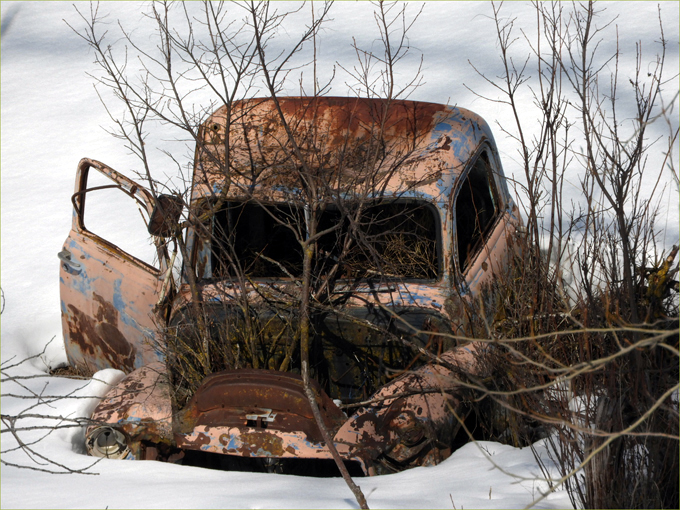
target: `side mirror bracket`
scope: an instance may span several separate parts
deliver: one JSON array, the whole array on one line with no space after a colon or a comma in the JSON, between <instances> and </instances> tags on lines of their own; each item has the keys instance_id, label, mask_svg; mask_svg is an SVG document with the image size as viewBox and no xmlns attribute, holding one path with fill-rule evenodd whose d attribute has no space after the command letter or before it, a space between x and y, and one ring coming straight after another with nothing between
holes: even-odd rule
<instances>
[{"instance_id":1,"label":"side mirror bracket","mask_svg":"<svg viewBox=\"0 0 680 510\"><path fill-rule=\"evenodd\" d=\"M184 204L183 200L179 197L174 195L167 195L163 194L157 196L155 204L148 225L148 230L151 235L162 237L170 237L177 230Z\"/></svg>"}]
</instances>

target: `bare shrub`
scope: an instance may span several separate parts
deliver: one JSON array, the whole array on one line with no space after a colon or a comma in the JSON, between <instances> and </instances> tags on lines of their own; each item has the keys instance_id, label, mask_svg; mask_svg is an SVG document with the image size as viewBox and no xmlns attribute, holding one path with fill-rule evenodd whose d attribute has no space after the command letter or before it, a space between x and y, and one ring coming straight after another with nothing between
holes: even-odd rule
<instances>
[{"instance_id":1,"label":"bare shrub","mask_svg":"<svg viewBox=\"0 0 680 510\"><path fill-rule=\"evenodd\" d=\"M638 45L638 65L633 75L620 77L618 53L601 56L598 51L599 39L614 31L593 2L567 7L559 3L536 4L536 40L521 32L539 71L533 82L527 74L528 60L517 68L512 53L516 20L504 20L499 5L493 9L504 72L498 80L487 79L515 115L516 126L503 128L518 144L526 186L517 192L525 197L526 231L512 268L476 306L475 336L492 339L484 361L494 375L485 392L505 408L512 442L519 444L535 439L537 428L547 434L563 475L552 487L565 483L574 505L590 508L674 508L678 506L678 342L677 247L662 253L658 224L660 197L668 191L667 167L675 176L673 153L677 148L678 128L672 124L662 158L652 159L649 127L667 115L669 105L663 104L665 44L661 23L659 53L647 66ZM542 117L538 136L529 140L517 98L532 82L531 96ZM564 188L567 179L578 179L584 201L573 208L567 203ZM630 104L635 113L626 126L618 119Z\"/></svg>"},{"instance_id":2,"label":"bare shrub","mask_svg":"<svg viewBox=\"0 0 680 510\"><path fill-rule=\"evenodd\" d=\"M207 375L228 368L265 368L299 373L324 440L362 507L366 500L346 473L318 411L312 377L332 394L331 372L337 369L324 353L325 346L311 340L333 334L326 316L340 311L360 279L379 287L392 278L431 278L434 250L430 220L414 206L399 205L384 199L386 185L420 143L419 110L400 100L420 84L420 71L402 86L394 81L394 67L409 51L406 34L416 17L407 16L406 7L378 2L375 6L375 18L383 48L368 52L355 45L359 64L348 72L367 98L381 97L362 118L325 119L323 98L330 84L319 83L316 73L316 37L328 16L330 4L311 6L311 18L287 47L280 46L277 39L285 18L296 13L278 11L273 4L248 2L238 4L205 2L199 10L153 2L149 13L159 45L148 52L123 29L123 44L138 53L143 71L137 76L128 68L127 54L106 43L98 10L93 6L79 35L93 48L101 73L95 79L101 90L122 101L123 115L112 114L114 135L122 139L143 164L142 174L156 201L166 187L153 176L145 140L151 121L174 130L193 145L197 179L176 195L185 213L181 225L167 226L172 235L165 241L184 261L181 286L167 290L171 298L159 304L159 315L174 316L160 350L165 353L175 391L175 404L181 408ZM366 397L394 373L405 369L414 358L414 350L376 332L363 350L347 346L342 355L352 368L344 376L349 386L361 388L356 400ZM280 98L295 72L312 67L312 95L303 89L309 78L300 77L302 101L287 101ZM360 133L340 140L331 127L344 121ZM207 273L233 283L207 290L201 283ZM365 328L367 320L348 315L341 328ZM289 279L288 285L260 285L254 280L264 277ZM182 230L190 226L196 252L189 252ZM200 93L210 98L196 108L190 99ZM338 294L337 283L341 278L348 291ZM206 256L197 263L196 251ZM178 165L179 176L187 171Z\"/></svg>"}]
</instances>

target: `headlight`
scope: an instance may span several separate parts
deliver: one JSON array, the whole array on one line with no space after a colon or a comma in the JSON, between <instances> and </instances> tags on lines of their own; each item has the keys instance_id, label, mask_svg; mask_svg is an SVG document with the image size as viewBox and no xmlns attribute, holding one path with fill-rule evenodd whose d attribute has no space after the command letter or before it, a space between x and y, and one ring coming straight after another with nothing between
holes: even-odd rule
<instances>
[{"instance_id":1,"label":"headlight","mask_svg":"<svg viewBox=\"0 0 680 510\"><path fill-rule=\"evenodd\" d=\"M96 457L120 459L126 458L130 453L124 433L109 426L100 426L88 433L86 440L87 449L89 454Z\"/></svg>"}]
</instances>

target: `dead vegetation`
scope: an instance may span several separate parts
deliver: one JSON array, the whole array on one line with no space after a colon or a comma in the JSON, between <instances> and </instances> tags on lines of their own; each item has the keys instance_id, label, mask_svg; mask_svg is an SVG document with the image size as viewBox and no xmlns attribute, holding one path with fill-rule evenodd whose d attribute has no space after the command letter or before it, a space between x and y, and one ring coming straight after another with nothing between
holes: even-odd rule
<instances>
[{"instance_id":1,"label":"dead vegetation","mask_svg":"<svg viewBox=\"0 0 680 510\"><path fill-rule=\"evenodd\" d=\"M481 377L460 377L484 435L522 446L547 436L563 477L551 481L553 490L565 484L576 507L678 507L678 346L677 249L663 252L658 207L668 166L677 184L677 127L672 123L661 166L649 166L648 126L669 116L678 94L667 105L663 101L665 40L649 68L641 64L633 76L618 77L617 52L604 58L614 69L592 66L602 28L597 28L598 8L592 3L568 7L558 3L536 4L538 41L529 41L539 71L532 98L542 116L539 136L529 139L517 92L527 85L526 67L515 67L511 54L517 22L504 20L497 5L494 10L504 75L489 82L518 122L502 129L517 142L525 185L516 189L525 208L526 234L517 241L515 262L477 302L465 303L466 334L480 346ZM269 183L283 166L295 177L296 192L287 195L287 207L275 209L255 195L247 207L217 193L201 208L191 209L188 197L183 194L184 226L193 225L199 236L220 238L211 256L213 274L254 290L231 301L203 295L200 269L186 271L192 299L167 330L166 356L176 391L176 405L181 409L207 374L228 368L265 368L302 374L314 409L313 377L331 394L361 388L349 405L362 405L386 381L438 356L460 340L449 330L428 324L403 325L387 313L361 350L349 349L328 359L316 338L366 326L366 320L342 313L342 298L330 291L339 280L372 281L376 288L407 278L428 279L438 271L431 221L423 209L375 205L373 191L410 156L411 138L400 148L384 143L389 110L376 112L361 149L352 146L329 155L322 133L275 117L286 129L277 152L235 152L230 128L245 118L237 100L248 96L255 75L264 79L266 95L275 101L300 45L314 42L328 9L324 4L291 52L269 61L265 49L284 18L264 4L245 4L247 31L214 31L203 49L192 46L192 38L181 39L168 23L169 5L155 3L151 10L158 24L167 78L133 85L97 31L97 11L87 17L84 37L94 49L104 73L99 83L116 91L127 109L125 121L116 118L117 133L143 161L148 183L156 197L164 187L152 178L143 137L147 115L179 127L197 146L197 156L227 180L238 173ZM364 60L352 71L362 94L391 101L398 97L391 71L408 46L389 42L393 22L409 28L403 12L380 2L375 11L387 53L378 55L357 49ZM223 129L204 134L199 128L214 107L212 103L195 115L185 108L169 63L178 55L199 73L215 72L226 86L214 90L226 118ZM457 214L476 213L457 234L460 267L467 267L467 256L487 228L495 197L490 195L476 203L474 174L467 183L471 197ZM242 244L240 231L251 213L270 228L250 244ZM563 192L568 176L575 175L586 202L574 210ZM205 4L206 27L218 27L226 7ZM624 130L616 110L631 97L635 113ZM253 285L254 277L288 278L292 284L266 288ZM192 258L178 229L169 240L187 261ZM346 373L332 363L350 361L344 390L331 384ZM347 320L333 331L324 320L330 311ZM375 63L384 64L378 86L370 70ZM176 100L177 111L162 109L160 100ZM209 67L198 56L210 53L218 57ZM658 182L651 196L645 193L644 182ZM361 492L349 481L360 505L367 506ZM417 334L404 342L399 326ZM314 95L324 92L314 75ZM226 286L221 297L233 297ZM417 75L404 90L419 82Z\"/></svg>"},{"instance_id":2,"label":"dead vegetation","mask_svg":"<svg viewBox=\"0 0 680 510\"><path fill-rule=\"evenodd\" d=\"M666 44L661 23L658 53L649 57L638 47L638 68L628 77L618 67L618 51L602 56L598 41L615 31L613 23L594 2L569 6L558 3L536 3L536 38L531 40L526 24L504 18L499 4L493 6L504 71L498 80L484 77L515 115L516 125L503 128L517 143L527 186L516 189L526 210L526 230L510 272L487 289L487 297L475 304L474 336L487 339L484 360L494 377L479 392L502 407L507 440L517 445L533 441L537 433L547 436L562 476L551 483L551 491L564 483L576 508L674 508L678 506L678 248L660 251L665 233L658 227L660 214L678 214L677 207L661 213L659 198L670 191L669 169L677 186L677 123L669 122L670 131L660 147L649 144L653 124L667 119L679 96L671 86L672 104L664 103L665 86L664 65ZM531 86L530 96L543 117L539 136L529 140L518 97ZM536 79L529 79L527 63L518 68L513 51L518 29L540 71ZM568 202L566 190L576 177L585 201L576 207ZM635 114L622 122L622 112L633 104ZM611 66L594 67L597 60Z\"/></svg>"},{"instance_id":3,"label":"dead vegetation","mask_svg":"<svg viewBox=\"0 0 680 510\"><path fill-rule=\"evenodd\" d=\"M617 67L619 51L600 57L597 43L614 27L591 2L568 7L560 3L536 4L536 39L522 32L538 74L530 82L527 64L513 57L517 21L503 19L499 5L493 7L503 71L498 79L482 76L497 94L489 98L510 108L517 123L500 129L517 143L524 184L517 186L526 226L510 271L498 279L483 300L449 307L469 319L457 329L477 339L486 376L457 380L477 392L479 413L494 412L495 423L480 426L518 445L548 434L564 477L551 481L553 490L565 483L575 505L589 507L677 507L678 410L677 405L678 315L675 253L662 252L657 218L668 166L677 186L677 127L672 122L661 162L649 160L649 127L668 118L678 94L667 104L663 102L665 44L662 27L660 49L647 68L639 47L638 69L624 78ZM389 124L389 110L375 112L362 145L328 154L324 128L309 129L315 113L303 112L295 123L286 121L277 97L292 58L303 43L314 43L328 7L324 5L293 50L269 62L266 49L283 18L262 5L248 4L246 23L252 35L246 47L238 43L245 31L221 40L213 37L206 48L214 54L234 57L232 72L219 65L214 68L228 88L216 91L222 106L220 127L209 134L198 131L199 122L185 114L168 64L176 51L202 70L189 42L168 29L164 8L153 7L164 44L168 80L160 95L181 107L172 117L147 98L159 95L158 84L149 79L137 89L113 63L111 52L99 43L94 16L85 38L94 47L105 73L100 83L119 92L130 112L129 124L118 124L120 133L149 169L139 129L148 113L180 127L197 146L196 158L231 185L247 177L278 189L299 191L286 197L287 209L266 208L261 197L253 202L272 230L261 234L259 244L242 245L232 224L245 209L227 204L229 198L218 194L204 211L190 211L188 220L209 239L209 221L217 217L223 241L213 254L215 274L227 275L244 289L255 274L288 278L295 284L236 298L236 305L211 315L201 311L200 273L187 274L194 305L171 327L168 358L176 375L180 405L205 375L223 367L298 368L305 381L319 376L324 359L314 347L322 314L341 305L330 290L341 277L376 277L376 286L388 285L392 274L429 276L434 269L425 261L433 255L425 221L396 234L394 221L383 228L361 226L368 198L411 153L385 144L384 133ZM380 55L357 48L361 63L350 72L363 95L384 97L386 106L397 96L392 69L408 49L403 36L394 48L392 24L410 25L393 7L379 2L375 13L386 52ZM460 218L474 211L473 219L458 224L459 266L464 269L492 219L496 196L476 193L477 184L473 171L465 189L471 197L456 213ZM278 144L264 151L260 143L253 126L242 121L250 113L237 101L260 75L278 114L259 123ZM387 326L381 353L360 358L358 368L375 359L384 374L390 373L380 362L399 352ZM520 96L525 89L541 120L537 136L529 137ZM286 310L283 315L257 316L252 300ZM585 200L573 208L564 188L576 184ZM205 10L208 27L220 23L210 4ZM226 313L239 316L227 329L217 317ZM452 333L440 330L429 336L455 343ZM624 104L635 112L622 124L620 110ZM329 203L339 215L332 223L325 220ZM184 260L191 259L180 236L176 240ZM393 374L413 367L406 361L395 364ZM314 96L326 90L313 76ZM282 167L293 181L279 181ZM287 256L275 251L285 245L292 249ZM643 184L656 181L651 196ZM503 411L487 411L490 400ZM402 92L420 83L417 75ZM425 235L406 240L405 232ZM150 186L157 186L147 171Z\"/></svg>"}]
</instances>

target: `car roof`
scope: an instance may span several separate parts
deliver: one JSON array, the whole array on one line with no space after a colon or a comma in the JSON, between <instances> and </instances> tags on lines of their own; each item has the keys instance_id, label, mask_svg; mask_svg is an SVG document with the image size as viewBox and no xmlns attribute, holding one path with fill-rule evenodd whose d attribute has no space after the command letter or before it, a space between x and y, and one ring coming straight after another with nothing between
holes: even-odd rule
<instances>
[{"instance_id":1,"label":"car roof","mask_svg":"<svg viewBox=\"0 0 680 510\"><path fill-rule=\"evenodd\" d=\"M264 200L289 197L300 188L300 171L311 173L336 193L421 198L436 202L448 200L458 178L480 145L486 140L495 147L489 126L480 116L464 108L418 101L323 96L307 97L256 98L237 101L219 108L201 126L197 145L192 200L212 195L240 198L251 196Z\"/></svg>"}]
</instances>

